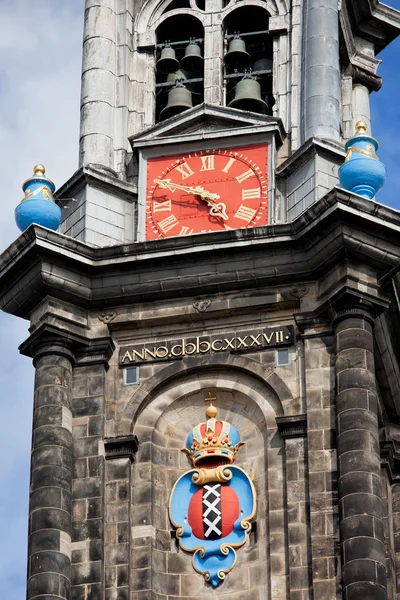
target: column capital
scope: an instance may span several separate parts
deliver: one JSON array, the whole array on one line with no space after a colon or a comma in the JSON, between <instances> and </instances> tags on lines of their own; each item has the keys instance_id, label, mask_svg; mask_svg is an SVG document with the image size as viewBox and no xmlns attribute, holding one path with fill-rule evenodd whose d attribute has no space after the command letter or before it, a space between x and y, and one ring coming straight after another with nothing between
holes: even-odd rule
<instances>
[{"instance_id":1,"label":"column capital","mask_svg":"<svg viewBox=\"0 0 400 600\"><path fill-rule=\"evenodd\" d=\"M21 354L33 358L34 364L40 357L51 354L54 355L64 356L70 360L75 366L98 364L103 364L107 365L115 349L115 344L110 336L98 338L88 338L77 334L54 325L44 324L37 329L20 345L19 350Z\"/></svg>"},{"instance_id":2,"label":"column capital","mask_svg":"<svg viewBox=\"0 0 400 600\"><path fill-rule=\"evenodd\" d=\"M104 442L105 442L105 455L107 460L122 458L129 458L132 463L133 461L139 446L139 442L136 435L132 435L130 436L123 436L112 438L106 438Z\"/></svg>"},{"instance_id":3,"label":"column capital","mask_svg":"<svg viewBox=\"0 0 400 600\"><path fill-rule=\"evenodd\" d=\"M349 318L360 318L364 319L368 321L373 325L374 325L373 305L368 306L365 304L359 305L351 305L342 307L335 310L335 308L332 308L331 313L332 323L334 328L343 320Z\"/></svg>"},{"instance_id":4,"label":"column capital","mask_svg":"<svg viewBox=\"0 0 400 600\"><path fill-rule=\"evenodd\" d=\"M334 327L342 320L348 318L363 318L367 320L373 325L375 318L384 312L389 306L389 302L387 299L364 294L355 290L350 289L346 287L329 299L329 304L325 304L325 314L328 314L331 321Z\"/></svg>"}]
</instances>

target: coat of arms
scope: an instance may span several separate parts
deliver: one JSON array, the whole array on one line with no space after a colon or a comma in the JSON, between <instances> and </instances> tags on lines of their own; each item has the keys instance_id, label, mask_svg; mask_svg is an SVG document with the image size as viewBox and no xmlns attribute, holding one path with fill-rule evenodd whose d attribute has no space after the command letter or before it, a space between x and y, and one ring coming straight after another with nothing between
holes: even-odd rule
<instances>
[{"instance_id":1,"label":"coat of arms","mask_svg":"<svg viewBox=\"0 0 400 600\"><path fill-rule=\"evenodd\" d=\"M250 477L242 468L231 465L241 445L238 432L229 422L216 420L217 408L211 403L217 399L209 395L210 405L206 409L207 421L196 426L188 435L185 451L189 455L194 468L181 476L175 484L171 494L169 505L169 513L182 549L193 554L193 568L204 576L215 588L223 581L227 573L233 569L236 561L236 549L244 545L247 540L256 508L256 493Z\"/></svg>"}]
</instances>

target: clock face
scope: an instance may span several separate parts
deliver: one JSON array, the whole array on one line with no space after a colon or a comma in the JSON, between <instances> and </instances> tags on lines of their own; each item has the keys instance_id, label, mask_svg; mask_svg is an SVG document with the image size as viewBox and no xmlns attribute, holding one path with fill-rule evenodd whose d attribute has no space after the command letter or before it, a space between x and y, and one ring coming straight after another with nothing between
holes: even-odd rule
<instances>
[{"instance_id":1,"label":"clock face","mask_svg":"<svg viewBox=\"0 0 400 600\"><path fill-rule=\"evenodd\" d=\"M147 165L146 230L146 239L153 239L264 225L268 223L268 189L267 180L268 158L268 146L264 144L238 148L199 151L177 156L162 157L149 159Z\"/></svg>"}]
</instances>

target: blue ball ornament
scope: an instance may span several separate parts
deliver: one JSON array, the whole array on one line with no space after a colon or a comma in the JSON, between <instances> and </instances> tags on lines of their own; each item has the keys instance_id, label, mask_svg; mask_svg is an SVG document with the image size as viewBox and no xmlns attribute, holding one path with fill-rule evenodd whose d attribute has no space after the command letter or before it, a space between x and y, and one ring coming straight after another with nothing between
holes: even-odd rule
<instances>
[{"instance_id":1,"label":"blue ball ornament","mask_svg":"<svg viewBox=\"0 0 400 600\"><path fill-rule=\"evenodd\" d=\"M34 166L34 174L22 186L25 196L15 210L15 218L17 226L21 231L25 231L31 224L36 224L56 231L60 225L62 213L61 209L56 203L53 196L55 189L54 183L45 176L45 169L42 164Z\"/></svg>"},{"instance_id":2,"label":"blue ball ornament","mask_svg":"<svg viewBox=\"0 0 400 600\"><path fill-rule=\"evenodd\" d=\"M341 187L345 189L369 199L373 199L379 190L383 187L386 176L386 169L384 165L378 158L376 154L379 146L377 140L366 133L367 125L360 121L356 126L356 135L351 138L344 146L347 151L347 155L344 163L339 169L339 180Z\"/></svg>"}]
</instances>

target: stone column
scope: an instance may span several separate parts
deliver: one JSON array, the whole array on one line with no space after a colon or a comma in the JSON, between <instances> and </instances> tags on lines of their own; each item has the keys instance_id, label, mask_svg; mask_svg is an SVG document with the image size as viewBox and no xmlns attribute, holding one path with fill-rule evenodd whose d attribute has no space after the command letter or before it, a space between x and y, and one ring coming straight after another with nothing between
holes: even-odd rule
<instances>
[{"instance_id":1,"label":"stone column","mask_svg":"<svg viewBox=\"0 0 400 600\"><path fill-rule=\"evenodd\" d=\"M304 63L303 75L304 79L304 113L303 142L312 137L325 138L336 140L340 140L340 101L341 93L339 59L339 33L338 0L307 0L303 49Z\"/></svg>"},{"instance_id":2,"label":"stone column","mask_svg":"<svg viewBox=\"0 0 400 600\"><path fill-rule=\"evenodd\" d=\"M371 129L370 100L370 92L368 88L364 85L358 83L353 85L352 95L354 111L353 118L353 127L352 134L354 133L356 124L359 121L364 121L367 125L367 130L370 135Z\"/></svg>"},{"instance_id":3,"label":"stone column","mask_svg":"<svg viewBox=\"0 0 400 600\"><path fill-rule=\"evenodd\" d=\"M336 339L337 441L339 479L339 499L343 597L347 600L387 600L385 548L382 517L383 513L380 471L379 437L373 347L373 320L367 309L359 307L352 307L341 311L335 315L334 324Z\"/></svg>"},{"instance_id":4,"label":"stone column","mask_svg":"<svg viewBox=\"0 0 400 600\"><path fill-rule=\"evenodd\" d=\"M53 344L49 343L38 346L34 354L34 365L36 369L32 451L29 520L28 573L27 598L38 600L70 600L71 530L72 452L72 415L71 410L72 388L72 366L73 356L69 348L58 341Z\"/></svg>"},{"instance_id":5,"label":"stone column","mask_svg":"<svg viewBox=\"0 0 400 600\"><path fill-rule=\"evenodd\" d=\"M113 143L114 133L115 103L116 75L116 18L114 0L103 0L95 3L91 0L86 0L83 52L81 105L80 150L80 167L92 163L114 169Z\"/></svg>"}]
</instances>

